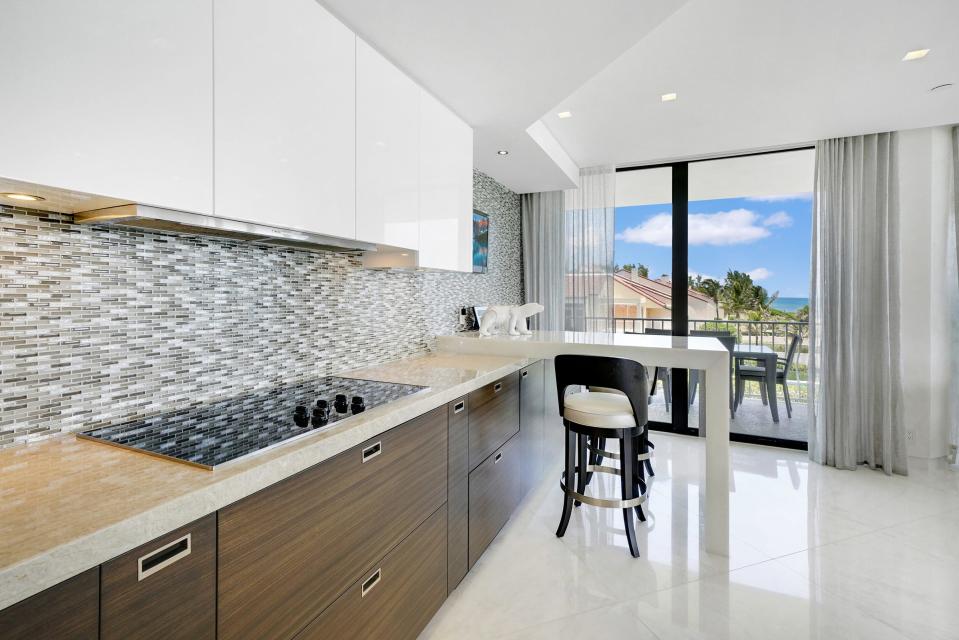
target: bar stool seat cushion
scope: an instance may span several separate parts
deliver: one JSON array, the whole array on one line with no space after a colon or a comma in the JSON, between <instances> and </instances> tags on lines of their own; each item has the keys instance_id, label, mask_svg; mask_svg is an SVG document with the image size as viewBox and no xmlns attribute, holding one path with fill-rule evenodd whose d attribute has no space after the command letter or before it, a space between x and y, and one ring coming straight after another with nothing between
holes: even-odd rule
<instances>
[{"instance_id":1,"label":"bar stool seat cushion","mask_svg":"<svg viewBox=\"0 0 959 640\"><path fill-rule=\"evenodd\" d=\"M606 387L594 386L589 386L588 389L590 392L597 393L607 393L625 396L623 392L616 389Z\"/></svg>"},{"instance_id":2,"label":"bar stool seat cushion","mask_svg":"<svg viewBox=\"0 0 959 640\"><path fill-rule=\"evenodd\" d=\"M635 418L629 401L625 395L611 393L593 392L581 392L567 395L564 400L564 418L573 423L589 427L606 428L628 428L636 426Z\"/></svg>"}]
</instances>

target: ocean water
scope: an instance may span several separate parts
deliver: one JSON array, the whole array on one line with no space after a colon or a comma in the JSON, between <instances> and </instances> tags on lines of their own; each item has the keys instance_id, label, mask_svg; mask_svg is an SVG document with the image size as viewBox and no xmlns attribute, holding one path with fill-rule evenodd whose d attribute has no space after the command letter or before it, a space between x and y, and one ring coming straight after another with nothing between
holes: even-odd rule
<instances>
[{"instance_id":1,"label":"ocean water","mask_svg":"<svg viewBox=\"0 0 959 640\"><path fill-rule=\"evenodd\" d=\"M808 297L779 297L772 306L776 309L787 312L793 312L808 304L809 300Z\"/></svg>"}]
</instances>

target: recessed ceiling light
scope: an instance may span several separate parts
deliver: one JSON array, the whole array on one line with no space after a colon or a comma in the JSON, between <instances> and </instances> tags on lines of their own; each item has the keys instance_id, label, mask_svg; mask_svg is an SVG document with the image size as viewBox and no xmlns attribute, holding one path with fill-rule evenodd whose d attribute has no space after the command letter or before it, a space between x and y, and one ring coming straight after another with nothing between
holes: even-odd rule
<instances>
[{"instance_id":1,"label":"recessed ceiling light","mask_svg":"<svg viewBox=\"0 0 959 640\"><path fill-rule=\"evenodd\" d=\"M667 93L661 95L661 101L663 102L667 102L674 101L678 98L677 93Z\"/></svg>"},{"instance_id":2,"label":"recessed ceiling light","mask_svg":"<svg viewBox=\"0 0 959 640\"><path fill-rule=\"evenodd\" d=\"M930 49L921 49L909 51L903 56L902 61L910 61L920 59L924 57L929 53Z\"/></svg>"},{"instance_id":3,"label":"recessed ceiling light","mask_svg":"<svg viewBox=\"0 0 959 640\"><path fill-rule=\"evenodd\" d=\"M42 201L46 198L30 194L5 192L7 193L0 193L0 196L2 196L9 199L23 201Z\"/></svg>"},{"instance_id":4,"label":"recessed ceiling light","mask_svg":"<svg viewBox=\"0 0 959 640\"><path fill-rule=\"evenodd\" d=\"M560 112L556 115L561 119L564 119L572 117L572 113L568 111L562 111L564 112Z\"/></svg>"},{"instance_id":5,"label":"recessed ceiling light","mask_svg":"<svg viewBox=\"0 0 959 640\"><path fill-rule=\"evenodd\" d=\"M509 151L507 150L498 150L496 153L501 156L505 156L509 154Z\"/></svg>"}]
</instances>

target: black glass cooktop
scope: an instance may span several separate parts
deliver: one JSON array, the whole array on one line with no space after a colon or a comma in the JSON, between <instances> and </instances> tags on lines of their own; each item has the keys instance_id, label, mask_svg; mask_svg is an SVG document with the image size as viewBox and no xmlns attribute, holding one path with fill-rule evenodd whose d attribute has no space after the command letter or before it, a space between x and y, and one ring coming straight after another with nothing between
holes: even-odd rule
<instances>
[{"instance_id":1,"label":"black glass cooktop","mask_svg":"<svg viewBox=\"0 0 959 640\"><path fill-rule=\"evenodd\" d=\"M326 377L315 381L265 390L117 425L93 429L79 433L79 437L124 447L200 466L208 469L342 421L362 412L428 388L403 384L336 377Z\"/></svg>"}]
</instances>

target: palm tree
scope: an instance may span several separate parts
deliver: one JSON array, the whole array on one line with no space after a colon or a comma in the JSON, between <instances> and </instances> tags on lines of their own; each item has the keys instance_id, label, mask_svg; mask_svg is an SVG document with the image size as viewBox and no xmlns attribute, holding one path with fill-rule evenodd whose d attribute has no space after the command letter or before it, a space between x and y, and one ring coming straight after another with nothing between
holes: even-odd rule
<instances>
[{"instance_id":1,"label":"palm tree","mask_svg":"<svg viewBox=\"0 0 959 640\"><path fill-rule=\"evenodd\" d=\"M689 289L705 294L712 300L715 306L716 315L716 319L719 319L719 296L722 287L719 282L711 278L704 278L700 275L688 276L688 285Z\"/></svg>"},{"instance_id":2,"label":"palm tree","mask_svg":"<svg viewBox=\"0 0 959 640\"><path fill-rule=\"evenodd\" d=\"M711 278L704 278L699 283L698 290L711 298L715 304L716 314L716 319L719 319L719 298L721 290L721 286L719 282Z\"/></svg>"},{"instance_id":3,"label":"palm tree","mask_svg":"<svg viewBox=\"0 0 959 640\"><path fill-rule=\"evenodd\" d=\"M768 319L773 313L773 306L779 295L778 290L770 296L763 286L753 285L754 310L757 311L762 319Z\"/></svg>"},{"instance_id":4,"label":"palm tree","mask_svg":"<svg viewBox=\"0 0 959 640\"><path fill-rule=\"evenodd\" d=\"M730 270L727 274L719 294L727 312L738 319L745 312L754 308L755 299L752 278L746 273Z\"/></svg>"},{"instance_id":5,"label":"palm tree","mask_svg":"<svg viewBox=\"0 0 959 640\"><path fill-rule=\"evenodd\" d=\"M643 264L637 264L636 267L637 274L645 278L649 277L649 267Z\"/></svg>"}]
</instances>

